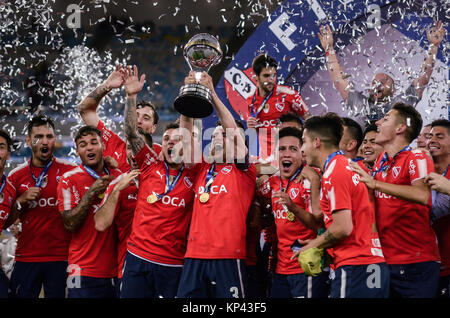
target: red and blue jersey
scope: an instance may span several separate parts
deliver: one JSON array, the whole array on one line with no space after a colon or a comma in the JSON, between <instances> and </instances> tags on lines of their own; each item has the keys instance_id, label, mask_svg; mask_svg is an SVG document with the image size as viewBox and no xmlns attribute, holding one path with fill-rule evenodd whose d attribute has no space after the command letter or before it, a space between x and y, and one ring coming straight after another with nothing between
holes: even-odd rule
<instances>
[{"instance_id":1,"label":"red and blue jersey","mask_svg":"<svg viewBox=\"0 0 450 318\"><path fill-rule=\"evenodd\" d=\"M376 220L384 255L388 264L406 264L430 261L439 261L439 253L435 234L430 224L431 206L432 198L430 193L430 199L427 205L407 201L379 191L375 191ZM434 170L432 159L420 149L402 151L385 162L385 152L380 155L374 165L375 180L400 185L410 186L416 181L423 178Z\"/></svg>"},{"instance_id":2,"label":"red and blue jersey","mask_svg":"<svg viewBox=\"0 0 450 318\"><path fill-rule=\"evenodd\" d=\"M70 239L70 234L64 227L62 219L58 209L57 187L63 174L76 166L74 163L54 157L40 185L41 191L38 199L23 204L20 214L20 220L22 224L22 230L19 234L15 257L17 261L28 262L66 261L68 258L68 250ZM43 173L44 167L36 167L30 163L30 160L20 165L10 172L8 178L15 190L15 195L14 200L30 188L36 186L35 178Z\"/></svg>"},{"instance_id":3,"label":"red and blue jersey","mask_svg":"<svg viewBox=\"0 0 450 318\"><path fill-rule=\"evenodd\" d=\"M103 232L97 231L95 227L94 214L100 206L102 198L96 196L83 223L79 229L71 235L69 250L69 266L76 266L79 270L79 275L100 278L111 278L117 276L117 235L115 226L110 227ZM76 207L80 202L82 198L92 185L96 179L87 172L82 164L72 170L65 173L58 186L58 206L59 212L70 210ZM110 169L110 175L117 177L122 173L117 169ZM106 174L104 172L100 177Z\"/></svg>"},{"instance_id":4,"label":"red and blue jersey","mask_svg":"<svg viewBox=\"0 0 450 318\"><path fill-rule=\"evenodd\" d=\"M335 268L345 265L363 265L379 263L385 261L382 248L377 231L374 208L373 204L370 200L366 185L360 181L360 176L350 168L349 163L351 160L338 153L329 162L322 176L321 185L321 198L320 205L323 212L325 227L328 228L333 222L333 214L342 210L350 210L353 224L353 230L349 236L335 244L330 251L330 255L334 258L333 264Z\"/></svg>"}]
</instances>

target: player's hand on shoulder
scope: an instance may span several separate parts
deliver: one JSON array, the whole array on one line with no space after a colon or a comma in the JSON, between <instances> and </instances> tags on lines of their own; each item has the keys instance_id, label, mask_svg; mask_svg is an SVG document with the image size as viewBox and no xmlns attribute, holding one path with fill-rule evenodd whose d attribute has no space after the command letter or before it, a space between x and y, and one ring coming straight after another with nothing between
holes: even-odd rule
<instances>
[{"instance_id":1,"label":"player's hand on shoulder","mask_svg":"<svg viewBox=\"0 0 450 318\"><path fill-rule=\"evenodd\" d=\"M130 186L132 180L140 175L140 170L136 169L135 169L124 175L124 177L118 182L117 183L115 187L118 191L121 191L125 189L129 186Z\"/></svg>"}]
</instances>

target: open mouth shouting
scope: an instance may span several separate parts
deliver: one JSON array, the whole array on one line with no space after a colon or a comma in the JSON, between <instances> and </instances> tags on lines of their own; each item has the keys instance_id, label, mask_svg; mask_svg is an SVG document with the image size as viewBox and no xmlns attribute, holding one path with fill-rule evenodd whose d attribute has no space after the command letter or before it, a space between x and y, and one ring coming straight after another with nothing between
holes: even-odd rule
<instances>
[{"instance_id":1,"label":"open mouth shouting","mask_svg":"<svg viewBox=\"0 0 450 318\"><path fill-rule=\"evenodd\" d=\"M96 158L96 154L94 153L88 153L87 156L88 161L94 161Z\"/></svg>"},{"instance_id":2,"label":"open mouth shouting","mask_svg":"<svg viewBox=\"0 0 450 318\"><path fill-rule=\"evenodd\" d=\"M292 165L293 167L293 163L292 161L288 159L283 159L281 163L281 167L280 167L283 173L289 173L291 169Z\"/></svg>"},{"instance_id":3,"label":"open mouth shouting","mask_svg":"<svg viewBox=\"0 0 450 318\"><path fill-rule=\"evenodd\" d=\"M47 146L42 146L44 147L41 147L39 151L42 157L49 157L51 155L50 150L51 149Z\"/></svg>"}]
</instances>

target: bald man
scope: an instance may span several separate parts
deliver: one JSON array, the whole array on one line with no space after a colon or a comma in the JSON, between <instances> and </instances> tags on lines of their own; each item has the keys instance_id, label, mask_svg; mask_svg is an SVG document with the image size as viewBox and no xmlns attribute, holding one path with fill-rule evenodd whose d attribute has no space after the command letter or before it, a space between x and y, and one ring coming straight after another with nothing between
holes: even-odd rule
<instances>
[{"instance_id":1,"label":"bald man","mask_svg":"<svg viewBox=\"0 0 450 318\"><path fill-rule=\"evenodd\" d=\"M435 61L438 48L445 35L445 29L441 21L436 21L432 29L427 30L427 38L430 45L428 53L424 60L420 74L404 92L394 97L395 89L395 84L392 77L384 73L379 73L375 75L372 81L370 91L368 96L363 95L362 92L356 91L343 70L338 61L337 56L333 48L333 35L329 25L323 26L318 34L322 47L324 48L327 60L327 67L335 86L344 101L350 109L357 109L358 121L376 121L382 118L391 108L391 106L399 102L414 106L421 100L423 92L428 84L431 76ZM359 115L362 115L362 119Z\"/></svg>"}]
</instances>

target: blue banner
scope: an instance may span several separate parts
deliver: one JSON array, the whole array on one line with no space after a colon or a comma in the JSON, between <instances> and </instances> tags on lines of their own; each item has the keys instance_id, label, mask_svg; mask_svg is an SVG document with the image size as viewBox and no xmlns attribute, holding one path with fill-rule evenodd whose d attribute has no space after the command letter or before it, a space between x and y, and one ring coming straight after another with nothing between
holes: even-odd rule
<instances>
[{"instance_id":1,"label":"blue banner","mask_svg":"<svg viewBox=\"0 0 450 318\"><path fill-rule=\"evenodd\" d=\"M326 69L324 54L317 35L321 24L329 23L334 32L335 46L336 53L344 55L342 67L352 75L351 81L361 86L361 90L365 89L376 71L382 72L384 66L389 74L398 72L393 76L403 85L410 85L413 77L419 73L428 45L425 29L432 25L432 17L441 20L448 25L445 15L444 6L425 12L417 12L421 7L417 1L410 7L403 2L391 1L359 1L347 0L333 1L311 0L304 1L286 0L258 27L241 48L230 63L216 87L216 92L224 103L232 112L235 118L246 119L248 115L248 106L245 100L252 95L256 87L251 66L253 58L260 53L267 53L279 62L278 82L291 86L300 92L309 107L312 114L318 115L331 110L345 116L343 107ZM433 104L439 103L435 108L444 108L447 116L447 90L445 82L448 78L448 54L441 53L445 45L441 44L437 58L445 68L442 84L438 84L439 98L433 91L429 94L434 97ZM396 60L404 47L405 37L408 42L411 38L417 46L404 54L413 52L417 58L417 65L408 66L409 59L407 55L401 55L406 61L405 65ZM203 119L204 128L212 127L218 119L214 112L210 117ZM423 113L424 123L431 119L431 113L437 114L421 105ZM398 44L387 52L381 52L383 43L390 42ZM370 44L371 38L364 42L365 35L370 35L383 42ZM366 60L353 60L353 54L361 56ZM378 65L392 61L394 66ZM439 66L435 67L433 75L443 73L436 70ZM424 104L431 103L424 97ZM348 65L357 61L357 65Z\"/></svg>"}]
</instances>

